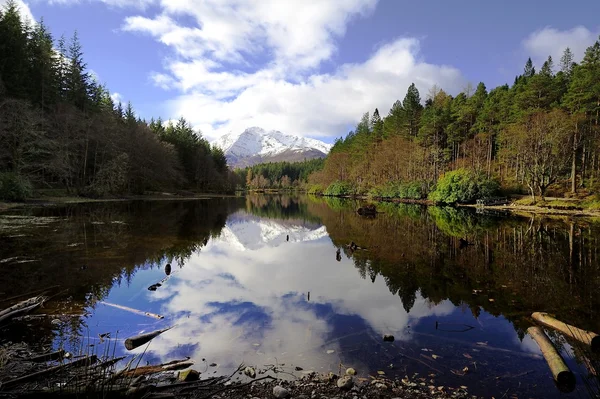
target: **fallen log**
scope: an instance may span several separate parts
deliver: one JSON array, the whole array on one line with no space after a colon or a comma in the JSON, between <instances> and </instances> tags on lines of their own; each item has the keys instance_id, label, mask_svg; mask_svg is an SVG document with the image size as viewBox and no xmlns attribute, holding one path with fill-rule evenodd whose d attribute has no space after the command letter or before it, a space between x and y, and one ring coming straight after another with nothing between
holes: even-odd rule
<instances>
[{"instance_id":1,"label":"fallen log","mask_svg":"<svg viewBox=\"0 0 600 399\"><path fill-rule=\"evenodd\" d=\"M4 388L16 385L30 381L40 377L55 373L61 371L71 368L87 366L91 365L97 362L98 359L96 355L88 356L69 363L67 363L29 374L10 380L6 381L2 383L2 387Z\"/></svg>"},{"instance_id":2,"label":"fallen log","mask_svg":"<svg viewBox=\"0 0 600 399\"><path fill-rule=\"evenodd\" d=\"M165 317L164 316L148 312L135 309L121 305L110 303L111 302L100 301L99 303L126 311L145 316L157 319L162 319Z\"/></svg>"},{"instance_id":3,"label":"fallen log","mask_svg":"<svg viewBox=\"0 0 600 399\"><path fill-rule=\"evenodd\" d=\"M544 312L536 312L531 315L533 319L540 324L558 331L573 339L590 346L593 351L600 351L600 335L581 329L558 320Z\"/></svg>"},{"instance_id":4,"label":"fallen log","mask_svg":"<svg viewBox=\"0 0 600 399\"><path fill-rule=\"evenodd\" d=\"M172 371L184 369L192 366L194 363L187 359L183 360L179 360L157 365L143 366L137 367L132 370L128 370L123 373L124 376L129 377L136 377L144 375L154 374L166 371Z\"/></svg>"},{"instance_id":5,"label":"fallen log","mask_svg":"<svg viewBox=\"0 0 600 399\"><path fill-rule=\"evenodd\" d=\"M1 318L18 310L30 307L33 305L40 304L45 301L46 297L42 296L36 296L20 302L1 311L0 312L0 318Z\"/></svg>"},{"instance_id":6,"label":"fallen log","mask_svg":"<svg viewBox=\"0 0 600 399\"><path fill-rule=\"evenodd\" d=\"M550 369L559 390L566 393L571 392L575 389L575 384L576 382L574 374L571 372L558 352L544 332L541 327L536 326L534 327L529 327L527 331L529 335L533 338L540 348L543 355Z\"/></svg>"},{"instance_id":7,"label":"fallen log","mask_svg":"<svg viewBox=\"0 0 600 399\"><path fill-rule=\"evenodd\" d=\"M164 329L158 330L148 333L142 334L125 339L125 346L127 350L132 350L150 341L154 338L163 333L171 329L173 327L169 327Z\"/></svg>"},{"instance_id":8,"label":"fallen log","mask_svg":"<svg viewBox=\"0 0 600 399\"><path fill-rule=\"evenodd\" d=\"M65 353L65 351L61 349L57 351L32 357L23 360L33 362L44 362L62 359Z\"/></svg>"},{"instance_id":9,"label":"fallen log","mask_svg":"<svg viewBox=\"0 0 600 399\"><path fill-rule=\"evenodd\" d=\"M24 308L20 308L8 313L4 313L4 314L0 316L0 323L6 320L8 320L14 317L23 313L27 313L35 309L40 306L43 302L39 302Z\"/></svg>"}]
</instances>

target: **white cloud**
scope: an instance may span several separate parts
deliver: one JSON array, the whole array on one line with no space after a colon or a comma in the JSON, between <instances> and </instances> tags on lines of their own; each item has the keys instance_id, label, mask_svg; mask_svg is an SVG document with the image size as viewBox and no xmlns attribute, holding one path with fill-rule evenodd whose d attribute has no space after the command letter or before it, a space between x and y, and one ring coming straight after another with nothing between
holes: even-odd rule
<instances>
[{"instance_id":1,"label":"white cloud","mask_svg":"<svg viewBox=\"0 0 600 399\"><path fill-rule=\"evenodd\" d=\"M120 93L116 92L115 92L110 95L112 96L110 96L113 102L114 103L116 104L120 102L123 103L123 97Z\"/></svg>"},{"instance_id":2,"label":"white cloud","mask_svg":"<svg viewBox=\"0 0 600 399\"><path fill-rule=\"evenodd\" d=\"M423 60L419 50L419 40L411 38L396 38L367 54L361 63L341 64L326 73L321 69L325 62L335 61L339 41L345 34L350 21L371 14L378 0L293 0L283 1L219 0L156 0L157 13L152 15L141 13L124 18L123 31L148 35L173 51L163 61L164 70L153 70L148 77L157 87L174 91L175 96L165 103L163 119L183 116L208 137L214 139L225 133L241 131L252 125L305 136L332 137L344 134L358 121L363 113L378 108L385 115L395 100L401 99L412 81L424 95L432 85L437 84L451 92L458 92L466 81L454 67L429 64ZM152 0L95 0L117 4L149 4Z\"/></svg>"},{"instance_id":3,"label":"white cloud","mask_svg":"<svg viewBox=\"0 0 600 399\"><path fill-rule=\"evenodd\" d=\"M179 61L168 64L170 75L183 94L169 102L168 108L173 115L183 115L195 125L205 127L204 133L213 138L230 131L241 131L249 126L260 126L266 129L277 129L294 134L314 136L337 136L345 132L347 126L355 124L362 114L378 107L381 113L386 113L396 99L401 99L412 81L424 94L432 85L437 84L452 92L458 92L465 82L459 71L452 67L432 65L419 60L419 42L414 39L399 39L382 47L363 63L342 65L330 74L312 74L296 82L290 82L282 72L275 68L265 68L254 73L230 72L214 72L200 61L183 62ZM216 123L223 123L216 129L209 128Z\"/></svg>"},{"instance_id":4,"label":"white cloud","mask_svg":"<svg viewBox=\"0 0 600 399\"><path fill-rule=\"evenodd\" d=\"M22 18L23 18L31 23L35 22L36 21L28 5L22 0L17 0L16 3L17 5ZM0 10L4 8L8 0L0 0Z\"/></svg>"},{"instance_id":5,"label":"white cloud","mask_svg":"<svg viewBox=\"0 0 600 399\"><path fill-rule=\"evenodd\" d=\"M150 78L159 88L179 90L179 95L167 103L168 117L184 116L209 137L214 138L231 131L238 132L252 125L307 136L337 136L346 132L349 125L354 125L363 113L379 107L384 114L396 99L403 97L409 84L415 82L424 93L435 83L450 91L458 91L465 81L456 68L429 64L420 59L419 43L416 39L401 38L384 45L361 63L340 65L331 73L320 73L319 67L334 56L337 50L337 40L345 34L348 22L354 18L366 15L374 9L377 0L322 0L273 2L233 0L214 0L204 1L186 0L170 1L162 0L160 13L154 17L137 15L126 18L122 30L150 35L173 50L173 56L164 60L165 70L151 73ZM191 18L192 24L180 24L181 17Z\"/></svg>"},{"instance_id":6,"label":"white cloud","mask_svg":"<svg viewBox=\"0 0 600 399\"><path fill-rule=\"evenodd\" d=\"M583 26L578 26L568 30L560 30L550 27L546 27L530 34L522 43L524 48L532 58L538 69L550 54L556 64L557 65L565 49L569 47L574 54L577 63L583 58L586 48L593 44L599 38L600 30L592 31Z\"/></svg>"},{"instance_id":7,"label":"white cloud","mask_svg":"<svg viewBox=\"0 0 600 399\"><path fill-rule=\"evenodd\" d=\"M67 5L78 4L83 2L87 2L98 1L113 7L126 8L135 8L144 9L150 5L156 2L156 0L49 0L48 3L51 4Z\"/></svg>"},{"instance_id":8,"label":"white cloud","mask_svg":"<svg viewBox=\"0 0 600 399\"><path fill-rule=\"evenodd\" d=\"M366 339L372 331L379 335L390 332L399 340L411 340L406 328L412 320L433 315L449 315L455 308L448 300L433 306L419 294L409 315L405 311L399 298L389 292L384 279L380 275L374 283L361 279L351 260L344 257L340 263L333 261L334 249L329 239L323 239L298 244L292 240L304 238L310 241L311 232L296 225L284 224L276 220L260 221L229 222L218 239L211 240L208 245L186 262L185 267L172 274L170 280L157 291L144 293L150 301L161 301L161 314L169 315L169 322L178 326L153 340L149 352L165 361L176 346L189 344L198 346L190 355L199 365L202 357L216 362L222 367L234 366L242 362L251 365L261 365L275 362L296 365L321 371L319 367L333 362L332 368L338 367L341 357L353 358L352 353L341 354L340 342L332 334L334 326L330 318L317 315L319 306L331 305L333 313L360 317L368 327L365 331L354 331L357 335L363 334ZM270 319L268 324L259 318L259 325L249 317L242 318L243 312L233 309L231 304L250 304ZM368 370L368 365L352 364L357 369ZM306 302L303 294L311 291L310 302ZM286 242L284 236L291 232L292 241ZM329 349L335 350L336 354L326 354Z\"/></svg>"}]
</instances>

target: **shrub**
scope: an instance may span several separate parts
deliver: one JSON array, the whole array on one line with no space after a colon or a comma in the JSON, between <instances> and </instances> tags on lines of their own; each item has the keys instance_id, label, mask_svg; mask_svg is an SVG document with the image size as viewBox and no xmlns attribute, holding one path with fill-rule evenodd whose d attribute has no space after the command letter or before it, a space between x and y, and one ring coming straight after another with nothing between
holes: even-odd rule
<instances>
[{"instance_id":1,"label":"shrub","mask_svg":"<svg viewBox=\"0 0 600 399\"><path fill-rule=\"evenodd\" d=\"M600 201L596 200L590 200L592 201L587 201L583 203L583 207L586 209L591 210L600 210Z\"/></svg>"},{"instance_id":2,"label":"shrub","mask_svg":"<svg viewBox=\"0 0 600 399\"><path fill-rule=\"evenodd\" d=\"M350 195L354 193L353 187L350 183L342 181L336 181L331 183L324 192L323 195L330 196L341 196Z\"/></svg>"},{"instance_id":3,"label":"shrub","mask_svg":"<svg viewBox=\"0 0 600 399\"><path fill-rule=\"evenodd\" d=\"M576 201L571 201L553 200L553 201L546 202L545 207L552 209L569 210L579 210L583 209L583 206Z\"/></svg>"},{"instance_id":4,"label":"shrub","mask_svg":"<svg viewBox=\"0 0 600 399\"><path fill-rule=\"evenodd\" d=\"M497 193L499 186L498 182L494 179L489 179L482 173L475 172L463 168L448 172L438 179L435 190L430 193L429 198L434 201L447 204L462 203L471 203L478 199L488 198L493 196Z\"/></svg>"},{"instance_id":5,"label":"shrub","mask_svg":"<svg viewBox=\"0 0 600 399\"><path fill-rule=\"evenodd\" d=\"M317 195L322 195L324 191L324 190L323 186L319 184L315 184L311 186L310 186L308 190L309 195L310 194Z\"/></svg>"},{"instance_id":6,"label":"shrub","mask_svg":"<svg viewBox=\"0 0 600 399\"><path fill-rule=\"evenodd\" d=\"M425 197L425 193L423 189L423 185L419 182L402 183L396 182L389 182L385 184L386 185L373 187L369 192L369 196L379 198L389 198L412 199L421 199Z\"/></svg>"},{"instance_id":7,"label":"shrub","mask_svg":"<svg viewBox=\"0 0 600 399\"><path fill-rule=\"evenodd\" d=\"M25 178L14 173L0 173L0 199L10 201L22 201L31 196L32 190L32 186L28 179Z\"/></svg>"}]
</instances>

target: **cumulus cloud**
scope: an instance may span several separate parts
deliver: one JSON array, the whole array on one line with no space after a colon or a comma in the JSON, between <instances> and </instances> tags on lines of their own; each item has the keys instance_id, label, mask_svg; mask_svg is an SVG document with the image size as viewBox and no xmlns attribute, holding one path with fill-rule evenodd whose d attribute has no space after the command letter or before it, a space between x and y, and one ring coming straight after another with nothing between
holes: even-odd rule
<instances>
[{"instance_id":1,"label":"cumulus cloud","mask_svg":"<svg viewBox=\"0 0 600 399\"><path fill-rule=\"evenodd\" d=\"M383 278L377 278L374 283L361 279L351 260L344 258L340 263L333 261L331 240L323 237L323 227L291 225L277 220L259 220L229 221L220 238L211 240L201 253L195 253L159 291L143 293L148 299L161 302L161 313L170 316L177 327L154 340L150 352L165 361L178 345L192 345L196 348L190 355L198 364L203 357L224 365L272 363L277 358L278 363L299 364L309 368L327 364L339 355L328 355L326 350L332 349L340 353L339 342L331 336L334 326L331 318L319 314L319 310L331 306L332 314L358 317L366 323L365 339L371 330L379 335L392 332L398 339L410 340L411 336L406 333L406 326L413 320L433 315L443 316L453 312L454 307L448 300L434 306L418 294L415 305L409 314L403 309L399 297L390 293ZM304 294L309 289L311 293L310 302L306 302ZM352 363L356 367L366 370L368 366ZM290 242L285 241L286 233L292 233ZM285 265L281 265L281 259L286 259ZM304 241L301 246L295 241ZM323 259L332 259L329 264Z\"/></svg>"},{"instance_id":2,"label":"cumulus cloud","mask_svg":"<svg viewBox=\"0 0 600 399\"><path fill-rule=\"evenodd\" d=\"M111 97L112 101L116 104L120 102L123 102L123 97L120 93L116 92L115 92L113 93L112 93L110 97Z\"/></svg>"},{"instance_id":3,"label":"cumulus cloud","mask_svg":"<svg viewBox=\"0 0 600 399\"><path fill-rule=\"evenodd\" d=\"M31 23L35 22L35 19L28 5L22 0L16 0L16 3L18 7L20 13L23 18ZM8 0L0 0L0 10L4 8Z\"/></svg>"},{"instance_id":4,"label":"cumulus cloud","mask_svg":"<svg viewBox=\"0 0 600 399\"><path fill-rule=\"evenodd\" d=\"M137 8L144 9L150 5L156 2L156 0L49 0L48 2L51 4L69 5L74 4L80 4L78 3L97 1L105 4L109 6L123 8Z\"/></svg>"},{"instance_id":5,"label":"cumulus cloud","mask_svg":"<svg viewBox=\"0 0 600 399\"><path fill-rule=\"evenodd\" d=\"M403 97L407 87L413 82L425 93L434 83L455 92L466 82L456 68L425 63L419 51L419 41L411 38L399 38L376 49L360 63L339 65L333 72L323 73L319 68L336 54L338 41L345 33L350 20L369 14L376 7L376 0L329 0L270 2L255 2L239 0L180 1L161 1L161 11L155 16L130 16L124 21L123 30L151 36L174 51L164 62L164 70L151 72L150 79L160 88L177 91L177 96L166 103L167 117L184 116L211 139L229 132L239 132L252 125L305 136L330 137L346 133L350 125L354 125L363 113L378 107L385 113L396 99ZM182 16L188 23L183 25Z\"/></svg>"},{"instance_id":6,"label":"cumulus cloud","mask_svg":"<svg viewBox=\"0 0 600 399\"><path fill-rule=\"evenodd\" d=\"M565 49L569 47L573 53L577 62L583 58L586 48L593 44L599 38L600 30L592 31L583 26L578 26L568 30L560 30L550 27L546 27L530 34L522 43L524 48L539 67L547 58L550 55L556 63L559 61Z\"/></svg>"}]
</instances>

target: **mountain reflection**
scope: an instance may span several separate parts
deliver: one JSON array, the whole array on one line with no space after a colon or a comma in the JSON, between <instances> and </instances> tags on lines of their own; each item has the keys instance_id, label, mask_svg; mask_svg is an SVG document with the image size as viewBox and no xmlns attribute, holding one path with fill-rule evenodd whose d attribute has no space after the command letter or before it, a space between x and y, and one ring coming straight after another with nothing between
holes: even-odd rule
<instances>
[{"instance_id":1,"label":"mountain reflection","mask_svg":"<svg viewBox=\"0 0 600 399\"><path fill-rule=\"evenodd\" d=\"M596 250L599 227L594 221L487 216L461 209L380 204L377 218L362 218L355 213L358 203L337 199L321 199L283 195L252 195L241 198L217 198L195 201L144 201L82 205L14 211L14 215L0 216L0 262L12 271L1 276L6 296L59 285L59 293L45 311L50 317L26 323L13 323L3 330L2 338L77 348L85 344L101 345L94 337L107 332L123 337L172 325L176 327L154 339L148 349L138 348L151 363L191 355L201 371L211 372L207 363L218 363L218 373L226 373L242 362L259 367L270 364L316 371L338 371L340 364L353 367L364 374L384 369L389 374L419 372L424 376L435 370L441 384L452 384L453 372L468 364L466 352L477 362L477 371L462 377L460 384L471 385L487 380L474 393L493 394L505 391L513 382L495 376L522 373L520 395L539 397L553 388L537 346L524 334L532 311L547 311L574 325L599 332L597 288L600 284ZM105 302L166 316L159 321L108 306ZM382 343L382 334L394 334L395 343ZM19 224L15 215L30 222ZM436 362L430 352L445 360ZM173 265L166 276L165 264ZM117 352L126 352L119 344Z\"/></svg>"}]
</instances>

